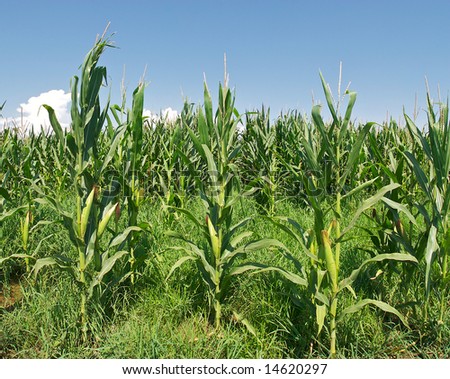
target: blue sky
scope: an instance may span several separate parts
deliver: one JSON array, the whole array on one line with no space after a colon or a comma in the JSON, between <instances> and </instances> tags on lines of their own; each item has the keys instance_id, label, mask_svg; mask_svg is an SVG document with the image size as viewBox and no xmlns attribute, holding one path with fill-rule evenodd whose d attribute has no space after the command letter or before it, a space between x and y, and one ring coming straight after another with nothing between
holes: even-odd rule
<instances>
[{"instance_id":1,"label":"blue sky","mask_svg":"<svg viewBox=\"0 0 450 379\"><path fill-rule=\"evenodd\" d=\"M343 62L343 90L350 81L350 88L358 93L354 116L359 121L384 121L388 113L398 120L404 106L408 114L412 115L416 96L422 110L425 105L425 75L428 79L432 96L437 100L438 84L443 100L447 97L450 86L450 52L447 42L450 36L450 1L275 1L255 0L199 1L190 0L149 1L85 0L71 1L19 1L2 0L0 4L2 17L0 24L2 57L0 65L0 103L8 101L2 113L4 117L15 118L20 104L29 104L29 99L52 90L69 91L70 77L79 74L79 67L85 55L108 22L118 49L109 49L100 62L107 67L113 102L120 100L120 85L125 67L125 82L130 96L147 66L145 79L149 84L146 91L145 108L156 112L169 107L181 110L184 98L199 105L202 101L203 72L214 95L218 84L223 78L223 54L226 53L230 84L236 91L236 105L240 112L268 105L274 118L282 110L297 109L304 113L310 114L313 93L316 101L324 102L319 76L320 69L336 93L340 62Z\"/></svg>"}]
</instances>

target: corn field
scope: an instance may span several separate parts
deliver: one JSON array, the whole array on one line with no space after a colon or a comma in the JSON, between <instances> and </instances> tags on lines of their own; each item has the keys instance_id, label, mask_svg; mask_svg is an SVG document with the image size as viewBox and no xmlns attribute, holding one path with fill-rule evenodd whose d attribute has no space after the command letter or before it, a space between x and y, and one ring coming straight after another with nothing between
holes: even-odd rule
<instances>
[{"instance_id":1,"label":"corn field","mask_svg":"<svg viewBox=\"0 0 450 379\"><path fill-rule=\"evenodd\" d=\"M225 79L218 89L217 106L205 82L203 105L185 104L176 121L143 118L145 82L138 83L128 106L125 92L120 105L102 101L101 95L108 71L98 61L112 43L103 35L86 55L79 75L71 79L71 125L63 129L52 107L44 104L52 130L22 134L7 127L0 132L0 274L4 303L1 310L0 357L118 357L117 348L127 357L177 358L186 357L250 358L363 357L449 357L450 245L450 132L448 103L436 103L427 95L428 125L422 129L405 113L403 127L395 122L356 124L351 114L357 103L357 93L346 90L345 102L337 104L324 77L320 75L326 105L314 105L309 116L292 111L272 119L269 108L240 114L235 107L235 95ZM12 286L20 282L22 300L14 301ZM129 344L142 347L128 352Z\"/></svg>"}]
</instances>

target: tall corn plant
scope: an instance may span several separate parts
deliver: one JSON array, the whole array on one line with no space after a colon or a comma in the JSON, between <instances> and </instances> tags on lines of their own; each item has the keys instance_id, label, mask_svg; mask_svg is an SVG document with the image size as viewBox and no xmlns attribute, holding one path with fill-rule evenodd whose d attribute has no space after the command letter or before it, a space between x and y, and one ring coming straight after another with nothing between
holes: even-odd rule
<instances>
[{"instance_id":1,"label":"tall corn plant","mask_svg":"<svg viewBox=\"0 0 450 379\"><path fill-rule=\"evenodd\" d=\"M406 128L400 128L397 123L391 120L389 124L384 124L379 130L372 130L368 136L369 143L367 147L366 155L371 163L365 174L380 178L370 187L380 189L388 183L399 183L398 187L389 192L382 198L383 206L373 210L367 217L371 222L370 226L364 229L370 237L375 248L376 253L380 254L404 251L414 256L420 261L423 256L427 241L426 231L422 229L417 221L417 216L413 216L411 205L420 201L416 195L417 180L408 169L408 161L403 152L413 149L412 141ZM406 289L416 271L417 266L411 265L402 265L403 277L401 283ZM394 271L391 263L387 274L390 276ZM415 229L419 229L419 238L415 239ZM406 218L405 224L405 218L401 218L402 213Z\"/></svg>"},{"instance_id":2,"label":"tall corn plant","mask_svg":"<svg viewBox=\"0 0 450 379\"><path fill-rule=\"evenodd\" d=\"M44 136L43 134L35 135L33 131L27 137L21 137L15 132L7 131L4 134L4 140L0 146L0 166L3 172L1 177L0 192L2 199L0 203L0 224L4 221L11 218L16 217L16 214L20 214L20 233L22 241L20 251L0 259L0 266L8 261L12 259L24 259L26 272L30 272L32 262L36 260L36 255L43 241L41 241L36 249L32 252L30 244L30 236L34 230L44 224L50 224L48 221L40 220L33 226L33 221L35 213L33 184L43 184L42 174L45 164L45 160L40 150L46 147ZM3 202L8 201L8 210L3 212Z\"/></svg>"},{"instance_id":3,"label":"tall corn plant","mask_svg":"<svg viewBox=\"0 0 450 379\"><path fill-rule=\"evenodd\" d=\"M25 138L19 135L18 131L14 130L5 130L3 134L3 140L1 148L1 156L0 160L1 170L0 176L2 183L2 187L12 195L15 203L20 204L24 203L26 198L28 200L31 181L39 178L39 167L40 163L36 161L36 148L34 135L30 138Z\"/></svg>"},{"instance_id":4,"label":"tall corn plant","mask_svg":"<svg viewBox=\"0 0 450 379\"><path fill-rule=\"evenodd\" d=\"M125 197L125 204L127 208L128 219L126 233L127 237L126 242L129 255L128 261L131 284L135 284L138 267L140 262L142 262L145 255L138 247L139 237L139 233L148 228L148 224L138 223L138 216L140 208L144 198L143 173L143 168L147 160L147 156L143 150L143 112L145 84L142 81L134 90L131 110L125 111L125 93L123 96L123 103L121 107L115 106L111 108L113 115L118 126L114 141L118 141L117 150L113 164L119 177L114 183L121 188L116 188L116 192L121 191ZM103 169L107 167L112 157L103 163ZM121 114L126 114L126 121L122 123ZM121 210L117 205L117 214Z\"/></svg>"},{"instance_id":5,"label":"tall corn plant","mask_svg":"<svg viewBox=\"0 0 450 379\"><path fill-rule=\"evenodd\" d=\"M427 94L428 112L428 136L418 128L409 117L405 114L406 124L415 144L420 147L424 156L422 160L415 152L405 151L404 154L416 179L418 185L426 200L424 204L414 204L419 213L424 219L428 229L421 235L426 236L426 244L423 254L426 266L425 279L425 292L427 301L433 287L438 288L440 299L439 315L438 324L444 324L444 316L447 306L447 297L449 292L450 274L449 262L450 248L450 132L448 104L440 104L439 117L435 114L432 101L429 94ZM433 267L436 267L437 277L433 279ZM432 282L436 283L435 287Z\"/></svg>"},{"instance_id":6,"label":"tall corn plant","mask_svg":"<svg viewBox=\"0 0 450 379\"><path fill-rule=\"evenodd\" d=\"M341 245L343 241L351 239L349 233L355 226L360 216L382 199L385 194L397 188L400 184L394 183L383 187L374 195L363 201L348 222L343 225L341 202L359 193L377 178L365 182L352 189L348 188L347 179L353 175L359 162L361 147L372 123L367 123L359 132L351 149L345 142L349 132L348 128L352 110L356 99L356 93L351 92L344 119L339 116L333 103L330 90L321 75L323 87L332 119L331 125L327 125L320 114L319 105L312 108L312 118L318 134L315 137L316 144L312 146L301 137L301 144L305 152L305 162L308 169L300 173L302 178L307 200L314 212L314 228L307 233L297 221L284 217L274 218L272 222L295 239L309 259L309 265L305 269L293 253L285 252L286 258L294 263L295 271L291 271L278 267L262 267L260 271L277 271L295 285L299 285L307 288L310 301L315 309L317 332L319 336L324 327L328 330L330 345L330 356L335 357L337 352L338 338L338 324L345 315L357 312L367 305L372 305L398 316L402 322L406 324L404 318L396 309L384 302L368 298L360 300L346 308L340 309L338 301L344 291L348 290L356 299L357 297L352 285L365 266L371 263L386 260L418 262L412 255L395 253L378 255L363 262L359 267L354 269L349 277L342 278L341 261ZM333 217L331 223L327 226L326 221L331 211ZM333 193L327 196L328 190L333 187ZM332 166L324 169L323 164ZM256 269L251 264L248 269Z\"/></svg>"},{"instance_id":7,"label":"tall corn plant","mask_svg":"<svg viewBox=\"0 0 450 379\"><path fill-rule=\"evenodd\" d=\"M102 311L107 292L114 283L123 279L126 275L115 279L110 274L117 261L129 252L121 250L115 251L127 236L128 231L119 234L108 243L106 249L101 249L100 240L107 230L107 226L116 209L117 203L113 203L114 198L110 194L110 190L101 188L103 173L107 162L113 157L121 136L121 130L118 130L103 161L100 162L98 140L108 112L108 106L102 109L100 105L100 89L106 79L106 68L97 65L100 57L106 48L111 46L110 42L102 36L87 55L81 68L81 81L76 75L71 82L72 98L71 115L72 119L70 131L65 132L59 123L52 108L48 105L44 105L48 112L52 128L58 139L59 145L67 155L73 192L76 199L75 215L65 210L56 195L48 188L34 187L40 196L36 201L52 208L59 216L78 255L77 261L66 255L57 255L37 260L34 267L35 276L45 266L55 266L68 272L78 286L80 297L80 325L83 341L88 338L90 308L96 306Z\"/></svg>"},{"instance_id":8,"label":"tall corn plant","mask_svg":"<svg viewBox=\"0 0 450 379\"><path fill-rule=\"evenodd\" d=\"M265 213L271 216L275 215L275 207L278 200L281 182L283 173L278 155L278 149L276 129L270 122L270 111L263 108L261 112L247 113L247 117L245 130L242 136L243 143L243 151L242 158L243 172L247 177L242 179L248 182L259 188L258 192L255 194L257 202Z\"/></svg>"},{"instance_id":9,"label":"tall corn plant","mask_svg":"<svg viewBox=\"0 0 450 379\"><path fill-rule=\"evenodd\" d=\"M162 204L162 206L168 213L168 218L172 219L178 215L171 213L171 207L184 207L187 194L188 176L188 171L184 169L184 163L180 154L190 155L187 151L192 143L188 134L183 132L181 120L177 120L173 123L169 123L165 120L161 119L156 122L150 138L155 138L152 142L156 153L152 173L155 178L157 191L156 192ZM183 110L183 119L187 124L192 126L191 113L191 107L186 103ZM190 156L191 160L194 158Z\"/></svg>"},{"instance_id":10,"label":"tall corn plant","mask_svg":"<svg viewBox=\"0 0 450 379\"><path fill-rule=\"evenodd\" d=\"M374 195L363 202L345 228L341 232L342 215L341 202L346 198L353 196L374 182L377 178L361 183L357 187L349 188L347 183L356 183L352 178L360 161L360 156L364 141L373 123L368 123L360 130L351 146L347 145L349 134L349 125L352 112L356 99L356 93L347 91L349 99L344 118L339 116L334 106L330 89L321 74L322 83L328 107L332 117L330 128L326 128L318 106L313 107L312 114L313 121L320 134L322 147L317 158L324 157L327 163L332 164L332 168L323 175L324 180L316 182L323 187L318 187L311 176L304 178L308 199L314 211L315 217L313 236L310 245L312 255L316 255L318 259L312 266L312 274L310 284L315 291L316 318L320 332L326 317L329 317L330 349L331 356L335 356L337 340L336 322L338 314L338 296L344 288L351 289L351 284L361 270L362 266L354 271L350 277L340 282L340 265L341 243L347 233L352 229L363 212L376 204L387 193L396 189L399 185L395 183L384 186ZM329 171L331 183L336 185L334 205L327 210L322 209L322 204L318 202L317 194L326 189L329 185L327 177ZM370 299L365 299L344 310L340 311L341 315L354 312L368 304L372 304L384 310L397 314L403 320L399 313L388 304ZM373 261L391 260L417 262L413 256L406 254L381 254L367 261L363 265ZM332 209L334 217L328 229L324 224L325 216ZM321 161L308 153L308 159L315 164Z\"/></svg>"},{"instance_id":11,"label":"tall corn plant","mask_svg":"<svg viewBox=\"0 0 450 379\"><path fill-rule=\"evenodd\" d=\"M35 231L43 226L54 223L52 221L44 220L35 221L36 208L30 199L29 205L24 205L11 209L7 212L0 214L0 225L6 220L10 218L16 217L16 213L20 213L20 224L21 246L19 252L3 257L0 256L0 269L8 262L12 260L24 260L26 273L29 274L31 270L31 266L38 258L38 254L44 242L48 239L53 237L52 233L43 238L42 237L36 245L35 242ZM24 210L26 214L22 214Z\"/></svg>"},{"instance_id":12,"label":"tall corn plant","mask_svg":"<svg viewBox=\"0 0 450 379\"><path fill-rule=\"evenodd\" d=\"M276 133L278 165L283 174L278 173L279 181L278 183L279 191L291 201L301 203L305 201L304 197L299 196L302 192L303 185L300 173L304 170L309 170L306 164L304 146L298 143L301 139L312 148L317 145L316 140L317 137L312 124L307 120L305 116L296 111L291 111L286 114L281 114L277 119L274 126Z\"/></svg>"},{"instance_id":13,"label":"tall corn plant","mask_svg":"<svg viewBox=\"0 0 450 379\"><path fill-rule=\"evenodd\" d=\"M237 203L246 193L241 190L235 162L241 149L237 141L236 128L239 122L239 117L234 107L234 97L230 89L220 86L219 91L219 105L215 116L213 110L211 96L205 83L204 90L204 111L200 108L198 114L198 134L191 129L187 130L193 142L195 149L207 171L202 173L193 169L192 173L197 181L197 188L201 197L205 213L205 218L199 220L192 212L185 208L177 208L177 210L187 216L198 228L201 233L204 243L197 244L175 231L170 231L169 235L185 242L185 244L175 248L188 253L174 264L169 274L169 277L174 270L187 261L194 261L197 265L199 274L207 286L209 302L212 306L212 320L216 328L220 328L222 315L222 306L229 292L230 283L233 277L241 273L241 267L237 262L240 258L244 258L248 253L277 243L272 240L260 240L247 243L242 242L253 234L249 231L240 231L251 219L246 217L232 226L233 212ZM185 162L192 168L192 162L184 155Z\"/></svg>"}]
</instances>

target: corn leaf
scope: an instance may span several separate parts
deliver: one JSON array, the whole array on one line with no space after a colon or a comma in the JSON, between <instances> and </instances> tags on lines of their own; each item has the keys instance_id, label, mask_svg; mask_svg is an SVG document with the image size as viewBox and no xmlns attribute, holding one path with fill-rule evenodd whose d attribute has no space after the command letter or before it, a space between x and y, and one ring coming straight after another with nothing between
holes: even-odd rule
<instances>
[{"instance_id":1,"label":"corn leaf","mask_svg":"<svg viewBox=\"0 0 450 379\"><path fill-rule=\"evenodd\" d=\"M394 183L383 187L373 196L365 200L357 210L354 215L352 219L345 229L342 232L340 237L337 242L339 242L346 233L353 228L362 213L366 210L370 208L383 198L386 193L391 191L401 186L397 183Z\"/></svg>"},{"instance_id":2,"label":"corn leaf","mask_svg":"<svg viewBox=\"0 0 450 379\"><path fill-rule=\"evenodd\" d=\"M437 232L437 229L433 224L430 229L427 241L425 252L425 261L426 265L425 282L426 295L429 296L431 288L431 267L435 257L437 251L438 251L439 247L436 236Z\"/></svg>"},{"instance_id":3,"label":"corn leaf","mask_svg":"<svg viewBox=\"0 0 450 379\"><path fill-rule=\"evenodd\" d=\"M368 305L373 305L379 308L385 312L391 313L397 316L404 325L409 328L408 323L400 312L393 307L386 303L381 301L369 299L364 299L355 304L350 306L339 312L339 315L337 321L341 321L344 316L348 314L354 313L360 311L364 307Z\"/></svg>"},{"instance_id":4,"label":"corn leaf","mask_svg":"<svg viewBox=\"0 0 450 379\"><path fill-rule=\"evenodd\" d=\"M352 284L365 266L370 263L376 262L380 262L386 260L391 260L401 262L410 262L418 264L417 259L413 256L408 254L396 253L392 253L388 254L380 254L363 262L357 269L353 270L350 276L342 280L339 284L339 291L348 286Z\"/></svg>"}]
</instances>

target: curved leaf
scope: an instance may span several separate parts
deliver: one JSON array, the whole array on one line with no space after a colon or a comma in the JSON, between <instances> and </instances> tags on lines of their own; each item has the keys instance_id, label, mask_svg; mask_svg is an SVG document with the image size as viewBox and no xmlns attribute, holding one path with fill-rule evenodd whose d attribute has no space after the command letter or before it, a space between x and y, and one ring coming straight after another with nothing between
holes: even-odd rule
<instances>
[{"instance_id":1,"label":"curved leaf","mask_svg":"<svg viewBox=\"0 0 450 379\"><path fill-rule=\"evenodd\" d=\"M166 275L166 279L167 281L174 271L184 263L190 260L195 260L195 257L193 256L185 256L181 258L171 267L171 268L167 276Z\"/></svg>"},{"instance_id":2,"label":"curved leaf","mask_svg":"<svg viewBox=\"0 0 450 379\"><path fill-rule=\"evenodd\" d=\"M341 321L344 316L348 314L354 313L360 311L364 307L368 305L374 305L384 311L390 313L395 314L406 327L409 328L408 324L402 314L393 307L386 303L381 301L370 299L364 299L355 304L348 307L341 311L338 316L337 321Z\"/></svg>"},{"instance_id":3,"label":"curved leaf","mask_svg":"<svg viewBox=\"0 0 450 379\"><path fill-rule=\"evenodd\" d=\"M408 208L404 205L385 197L383 197L382 200L385 203L390 207L398 211L399 211L403 212L410 221L416 226L418 226L416 220L413 215L409 212Z\"/></svg>"},{"instance_id":4,"label":"curved leaf","mask_svg":"<svg viewBox=\"0 0 450 379\"><path fill-rule=\"evenodd\" d=\"M401 186L397 183L393 183L388 185L381 188L376 194L369 198L365 200L357 210L354 215L352 219L345 229L342 232L340 238L335 242L339 242L346 233L353 228L361 214L366 210L370 208L383 198L386 193L391 191Z\"/></svg>"},{"instance_id":5,"label":"curved leaf","mask_svg":"<svg viewBox=\"0 0 450 379\"><path fill-rule=\"evenodd\" d=\"M239 275L245 272L250 271L257 271L254 273L260 273L270 271L277 272L289 281L294 284L306 287L308 286L307 280L300 276L294 273L288 271L282 268L267 265L258 263L248 263L250 264L245 264L234 268L230 271L229 275Z\"/></svg>"},{"instance_id":6,"label":"curved leaf","mask_svg":"<svg viewBox=\"0 0 450 379\"><path fill-rule=\"evenodd\" d=\"M20 258L24 259L26 258L30 259L34 259L36 258L31 255L25 254L21 254L20 253L16 254L13 254L3 258L0 258L0 268L3 263L8 261L8 260L16 258Z\"/></svg>"},{"instance_id":7,"label":"curved leaf","mask_svg":"<svg viewBox=\"0 0 450 379\"><path fill-rule=\"evenodd\" d=\"M352 284L359 274L364 267L368 264L374 262L380 262L386 260L390 260L402 262L409 262L418 263L417 259L413 256L408 254L396 253L391 253L389 254L380 254L363 262L359 267L352 272L350 276L342 280L339 284L339 291L348 286Z\"/></svg>"},{"instance_id":8,"label":"curved leaf","mask_svg":"<svg viewBox=\"0 0 450 379\"><path fill-rule=\"evenodd\" d=\"M7 212L3 213L0 217L0 222L1 222L6 219L12 216L16 213L21 211L22 210L30 208L27 206L29 205L24 205L16 208L12 209Z\"/></svg>"},{"instance_id":9,"label":"curved leaf","mask_svg":"<svg viewBox=\"0 0 450 379\"><path fill-rule=\"evenodd\" d=\"M140 232L143 230L139 227L135 226L131 226L127 228L126 228L122 233L117 236L110 242L109 247L110 248L114 247L119 245L127 239L130 233L135 232Z\"/></svg>"},{"instance_id":10,"label":"curved leaf","mask_svg":"<svg viewBox=\"0 0 450 379\"><path fill-rule=\"evenodd\" d=\"M48 266L52 266L56 265L61 269L68 272L78 281L76 273L77 268L73 266L73 262L68 258L63 256L52 256L54 257L49 257L38 259L33 267L32 272L34 272L34 276L36 280L38 274L41 269Z\"/></svg>"},{"instance_id":11,"label":"curved leaf","mask_svg":"<svg viewBox=\"0 0 450 379\"><path fill-rule=\"evenodd\" d=\"M54 110L51 106L45 104L41 105L46 109L48 113L51 126L57 137L61 146L64 146L64 135L63 130L58 120L57 119L56 114Z\"/></svg>"},{"instance_id":12,"label":"curved leaf","mask_svg":"<svg viewBox=\"0 0 450 379\"><path fill-rule=\"evenodd\" d=\"M116 261L125 255L130 254L126 251L120 251L118 252L117 252L112 256L103 261L102 267L100 271L91 282L89 289L89 295L92 296L93 290L95 286L99 285L102 281L104 276L112 270L116 262Z\"/></svg>"}]
</instances>

